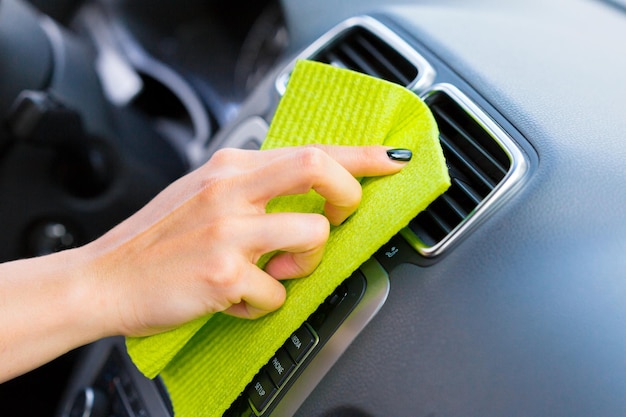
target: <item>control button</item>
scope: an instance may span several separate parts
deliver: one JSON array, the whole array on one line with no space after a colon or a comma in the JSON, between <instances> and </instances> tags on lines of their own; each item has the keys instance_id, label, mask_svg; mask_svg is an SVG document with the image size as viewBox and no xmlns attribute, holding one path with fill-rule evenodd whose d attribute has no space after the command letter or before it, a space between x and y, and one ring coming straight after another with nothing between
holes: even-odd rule
<instances>
[{"instance_id":1,"label":"control button","mask_svg":"<svg viewBox=\"0 0 626 417\"><path fill-rule=\"evenodd\" d=\"M397 234L386 244L379 249L375 255L376 259L383 267L389 274L398 264L414 262L416 258L416 253L414 248L410 246L400 234Z\"/></svg>"},{"instance_id":2,"label":"control button","mask_svg":"<svg viewBox=\"0 0 626 417\"><path fill-rule=\"evenodd\" d=\"M296 366L284 348L280 348L269 362L266 367L267 372L274 383L277 387L281 387L295 367Z\"/></svg>"},{"instance_id":3,"label":"control button","mask_svg":"<svg viewBox=\"0 0 626 417\"><path fill-rule=\"evenodd\" d=\"M315 338L306 325L304 325L295 331L287 341L284 346L287 351L293 360L298 364L303 360L307 352L312 348L315 343Z\"/></svg>"},{"instance_id":4,"label":"control button","mask_svg":"<svg viewBox=\"0 0 626 417\"><path fill-rule=\"evenodd\" d=\"M340 304L343 299L348 295L348 287L344 281L327 299L325 302L328 306L328 307L333 308Z\"/></svg>"},{"instance_id":5,"label":"control button","mask_svg":"<svg viewBox=\"0 0 626 417\"><path fill-rule=\"evenodd\" d=\"M247 394L253 406L257 411L262 412L263 410L268 404L277 389L267 374L262 370L254 379L247 390Z\"/></svg>"}]
</instances>

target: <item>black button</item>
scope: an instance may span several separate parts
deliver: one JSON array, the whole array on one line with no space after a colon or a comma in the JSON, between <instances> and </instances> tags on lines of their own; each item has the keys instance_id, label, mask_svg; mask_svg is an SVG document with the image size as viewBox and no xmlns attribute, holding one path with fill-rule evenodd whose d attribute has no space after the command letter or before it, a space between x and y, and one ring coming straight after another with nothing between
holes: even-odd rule
<instances>
[{"instance_id":1,"label":"black button","mask_svg":"<svg viewBox=\"0 0 626 417\"><path fill-rule=\"evenodd\" d=\"M270 377L276 386L281 387L284 383L289 375L294 369L296 365L295 364L287 353L285 349L281 348L276 352L274 357L270 360L266 367L266 369Z\"/></svg>"},{"instance_id":2,"label":"black button","mask_svg":"<svg viewBox=\"0 0 626 417\"><path fill-rule=\"evenodd\" d=\"M328 298L325 302L328 306L333 308L339 304L348 294L348 288L344 281L344 283L340 284L338 288Z\"/></svg>"},{"instance_id":3,"label":"black button","mask_svg":"<svg viewBox=\"0 0 626 417\"><path fill-rule=\"evenodd\" d=\"M381 247L374 256L377 260L385 269L389 273L398 265L409 262L414 262L417 258L415 249L409 245L401 235L397 234L386 244Z\"/></svg>"},{"instance_id":4,"label":"black button","mask_svg":"<svg viewBox=\"0 0 626 417\"><path fill-rule=\"evenodd\" d=\"M313 346L315 342L315 339L313 335L309 330L306 325L304 325L295 331L287 341L284 346L291 357L296 363L300 363L306 354Z\"/></svg>"},{"instance_id":5,"label":"black button","mask_svg":"<svg viewBox=\"0 0 626 417\"><path fill-rule=\"evenodd\" d=\"M247 394L256 410L260 412L266 407L277 389L267 374L262 371L257 375L248 388Z\"/></svg>"}]
</instances>

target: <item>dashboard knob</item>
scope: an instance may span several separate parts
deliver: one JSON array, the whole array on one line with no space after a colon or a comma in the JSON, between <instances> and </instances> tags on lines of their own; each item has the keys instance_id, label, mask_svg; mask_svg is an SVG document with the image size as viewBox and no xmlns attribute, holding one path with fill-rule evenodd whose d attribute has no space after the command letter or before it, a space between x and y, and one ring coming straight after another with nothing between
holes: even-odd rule
<instances>
[{"instance_id":1,"label":"dashboard knob","mask_svg":"<svg viewBox=\"0 0 626 417\"><path fill-rule=\"evenodd\" d=\"M74 226L66 222L49 219L38 221L30 226L25 233L25 241L26 239L25 252L25 256L41 256L78 246L80 245L78 233Z\"/></svg>"},{"instance_id":2,"label":"dashboard knob","mask_svg":"<svg viewBox=\"0 0 626 417\"><path fill-rule=\"evenodd\" d=\"M99 389L91 387L85 387L78 392L75 396L67 417L108 417L109 413L109 402L107 396Z\"/></svg>"}]
</instances>

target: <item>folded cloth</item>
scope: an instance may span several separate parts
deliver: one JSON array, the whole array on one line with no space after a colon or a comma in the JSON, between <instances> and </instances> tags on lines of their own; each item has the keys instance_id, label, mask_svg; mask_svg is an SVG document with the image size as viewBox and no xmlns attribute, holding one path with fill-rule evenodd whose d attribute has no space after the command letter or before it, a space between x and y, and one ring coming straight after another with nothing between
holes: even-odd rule
<instances>
[{"instance_id":1,"label":"folded cloth","mask_svg":"<svg viewBox=\"0 0 626 417\"><path fill-rule=\"evenodd\" d=\"M128 351L135 364L150 378L160 373L169 391L176 416L221 416L274 353L325 299L335 288L449 186L449 177L439 142L436 124L428 108L414 93L400 86L351 71L309 61L299 61L292 74L286 91L280 102L263 145L263 149L310 144L368 145L379 144L411 149L414 157L398 174L362 179L363 192L361 204L356 212L340 226L332 228L321 263L309 277L283 282L288 292L285 304L277 311L257 320L238 319L220 313L199 319L172 331L150 337L126 339ZM313 191L307 194L274 198L267 206L267 211L323 212L323 199Z\"/></svg>"}]
</instances>

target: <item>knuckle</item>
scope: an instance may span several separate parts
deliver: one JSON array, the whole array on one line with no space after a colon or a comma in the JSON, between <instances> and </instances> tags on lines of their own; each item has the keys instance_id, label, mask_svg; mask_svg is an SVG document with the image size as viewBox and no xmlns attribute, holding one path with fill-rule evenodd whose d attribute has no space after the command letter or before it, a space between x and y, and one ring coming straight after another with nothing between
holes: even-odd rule
<instances>
[{"instance_id":1,"label":"knuckle","mask_svg":"<svg viewBox=\"0 0 626 417\"><path fill-rule=\"evenodd\" d=\"M225 256L220 258L220 262L211 265L210 276L211 285L218 288L223 291L229 291L238 286L241 276L241 264L233 257Z\"/></svg>"},{"instance_id":2,"label":"knuckle","mask_svg":"<svg viewBox=\"0 0 626 417\"><path fill-rule=\"evenodd\" d=\"M275 285L275 289L272 293L270 302L272 310L276 310L283 305L286 299L286 289L282 284L278 283Z\"/></svg>"},{"instance_id":3,"label":"knuckle","mask_svg":"<svg viewBox=\"0 0 626 417\"><path fill-rule=\"evenodd\" d=\"M314 246L320 246L324 244L328 239L330 231L330 225L328 219L322 215L312 214L309 223L309 229L307 232L309 235L310 239Z\"/></svg>"},{"instance_id":4,"label":"knuckle","mask_svg":"<svg viewBox=\"0 0 626 417\"><path fill-rule=\"evenodd\" d=\"M281 289L280 290L276 292L277 296L275 302L275 309L273 310L276 310L282 306L285 302L286 298L286 292L285 288L281 285Z\"/></svg>"},{"instance_id":5,"label":"knuckle","mask_svg":"<svg viewBox=\"0 0 626 417\"><path fill-rule=\"evenodd\" d=\"M352 193L347 193L347 197L349 198L349 203L347 204L351 207L355 207L359 205L361 201L363 191L361 186L359 185L354 185L356 186L352 188Z\"/></svg>"},{"instance_id":6,"label":"knuckle","mask_svg":"<svg viewBox=\"0 0 626 417\"><path fill-rule=\"evenodd\" d=\"M358 147L354 150L353 154L357 159L357 161L363 164L366 164L372 161L377 161L382 155L386 155L386 147L379 145L372 145L370 146L364 146Z\"/></svg>"},{"instance_id":7,"label":"knuckle","mask_svg":"<svg viewBox=\"0 0 626 417\"><path fill-rule=\"evenodd\" d=\"M213 164L220 165L225 165L230 164L236 161L240 158L241 150L234 148L221 148L214 153L211 157L209 161Z\"/></svg>"},{"instance_id":8,"label":"knuckle","mask_svg":"<svg viewBox=\"0 0 626 417\"><path fill-rule=\"evenodd\" d=\"M322 170L325 168L329 157L323 150L315 146L307 146L300 149L297 155L298 168L304 170L307 174L315 176Z\"/></svg>"},{"instance_id":9,"label":"knuckle","mask_svg":"<svg viewBox=\"0 0 626 417\"><path fill-rule=\"evenodd\" d=\"M333 201L333 204L331 205L327 202L325 206L325 210L333 209L346 210L353 211L361 204L363 190L358 181L354 180L352 184L347 185L343 188L343 192L341 196Z\"/></svg>"}]
</instances>

